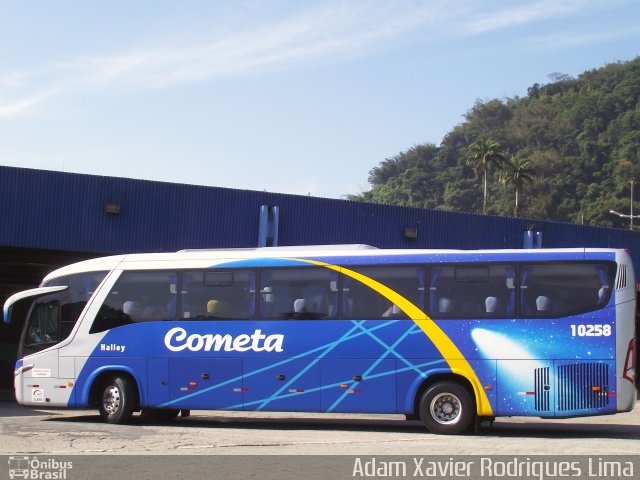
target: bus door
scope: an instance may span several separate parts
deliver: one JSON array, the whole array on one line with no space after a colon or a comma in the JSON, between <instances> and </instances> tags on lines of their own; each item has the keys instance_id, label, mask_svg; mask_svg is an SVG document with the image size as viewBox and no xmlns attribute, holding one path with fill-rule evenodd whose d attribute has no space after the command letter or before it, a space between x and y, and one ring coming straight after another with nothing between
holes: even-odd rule
<instances>
[{"instance_id":1,"label":"bus door","mask_svg":"<svg viewBox=\"0 0 640 480\"><path fill-rule=\"evenodd\" d=\"M33 289L10 297L5 304L5 321L9 321L14 310L27 317L21 336L18 355L20 359L16 364L14 382L16 398L19 403L27 405L68 406L72 384L60 379L59 366L59 351L55 346L68 335L61 318L61 299L65 294L66 286L58 286Z\"/></svg>"},{"instance_id":2,"label":"bus door","mask_svg":"<svg viewBox=\"0 0 640 480\"><path fill-rule=\"evenodd\" d=\"M16 395L19 403L30 405L75 406L74 391L76 354L71 346L71 335L87 304L106 274L103 270L67 276L48 282L46 286L17 293L6 300L4 307L4 320L8 323L14 315L17 321L24 322L19 348L14 383Z\"/></svg>"}]
</instances>

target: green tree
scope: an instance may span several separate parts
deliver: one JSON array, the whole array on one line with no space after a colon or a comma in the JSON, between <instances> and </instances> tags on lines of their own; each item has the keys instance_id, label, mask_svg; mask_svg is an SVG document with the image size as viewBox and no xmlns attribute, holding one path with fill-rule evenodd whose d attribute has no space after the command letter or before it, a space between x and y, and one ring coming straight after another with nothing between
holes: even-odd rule
<instances>
[{"instance_id":1,"label":"green tree","mask_svg":"<svg viewBox=\"0 0 640 480\"><path fill-rule=\"evenodd\" d=\"M488 172L492 163L500 166L505 157L500 145L495 141L490 139L488 140L478 139L469 146L467 154L467 164L473 166L477 175L483 174L483 183L484 187L483 194L483 213L487 214L488 182Z\"/></svg>"},{"instance_id":2,"label":"green tree","mask_svg":"<svg viewBox=\"0 0 640 480\"><path fill-rule=\"evenodd\" d=\"M432 144L425 144L414 147L391 158L385 160L371 170L369 176L370 190L359 195L348 195L347 200L362 201L426 208L433 208L441 204L445 183L439 178L445 167L435 159L439 148Z\"/></svg>"},{"instance_id":3,"label":"green tree","mask_svg":"<svg viewBox=\"0 0 640 480\"><path fill-rule=\"evenodd\" d=\"M524 183L531 182L535 179L535 171L530 160L521 157L513 154L508 160L502 162L501 169L499 176L500 181L505 185L513 184L515 187L515 199L514 216L519 216L519 199L523 191Z\"/></svg>"},{"instance_id":4,"label":"green tree","mask_svg":"<svg viewBox=\"0 0 640 480\"><path fill-rule=\"evenodd\" d=\"M606 226L623 225L619 219L608 213L610 208L623 209L629 204L629 178L640 179L640 57L630 61L615 63L583 73L573 79L554 74L552 83L532 86L527 96L477 101L464 116L464 121L451 129L437 146L433 144L416 145L382 162L369 173L370 191L347 197L351 199L416 207L464 211L488 211L502 215L512 215L514 210L513 190L489 178L496 170L495 165L482 165L482 152L477 159L470 155L470 145L477 139L491 139L499 144L500 150L528 159L535 170L535 182L524 181L527 202L522 202L522 188L518 193L518 215L560 221L581 222ZM491 197L490 206L477 194L480 174L485 174L484 198Z\"/></svg>"}]
</instances>

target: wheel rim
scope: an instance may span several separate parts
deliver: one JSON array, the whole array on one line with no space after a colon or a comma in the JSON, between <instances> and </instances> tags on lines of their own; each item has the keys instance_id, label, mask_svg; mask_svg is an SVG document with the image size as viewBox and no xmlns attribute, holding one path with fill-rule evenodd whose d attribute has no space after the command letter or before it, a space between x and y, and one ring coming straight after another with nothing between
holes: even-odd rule
<instances>
[{"instance_id":1,"label":"wheel rim","mask_svg":"<svg viewBox=\"0 0 640 480\"><path fill-rule=\"evenodd\" d=\"M452 424L458 421L462 412L462 404L458 397L450 393L442 393L434 397L430 406L430 412L433 419L440 424Z\"/></svg>"},{"instance_id":2,"label":"wheel rim","mask_svg":"<svg viewBox=\"0 0 640 480\"><path fill-rule=\"evenodd\" d=\"M110 415L115 413L119 410L121 402L121 397L120 390L116 386L110 385L105 391L103 397L103 406L105 411Z\"/></svg>"}]
</instances>

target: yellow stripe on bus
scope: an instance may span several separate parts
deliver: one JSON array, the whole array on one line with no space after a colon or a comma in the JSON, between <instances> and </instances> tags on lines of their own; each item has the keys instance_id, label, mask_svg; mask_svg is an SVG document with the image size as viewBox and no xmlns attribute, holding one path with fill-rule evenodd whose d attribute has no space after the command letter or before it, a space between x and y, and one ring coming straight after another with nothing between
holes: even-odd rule
<instances>
[{"instance_id":1,"label":"yellow stripe on bus","mask_svg":"<svg viewBox=\"0 0 640 480\"><path fill-rule=\"evenodd\" d=\"M421 310L409 300L383 284L371 278L352 270L342 267L308 259L294 259L301 261L325 267L346 275L371 288L386 298L398 307L414 321L433 343L448 364L454 374L458 374L469 380L473 387L476 399L478 416L493 416L492 408L484 389L474 370L454 343L438 325Z\"/></svg>"}]
</instances>

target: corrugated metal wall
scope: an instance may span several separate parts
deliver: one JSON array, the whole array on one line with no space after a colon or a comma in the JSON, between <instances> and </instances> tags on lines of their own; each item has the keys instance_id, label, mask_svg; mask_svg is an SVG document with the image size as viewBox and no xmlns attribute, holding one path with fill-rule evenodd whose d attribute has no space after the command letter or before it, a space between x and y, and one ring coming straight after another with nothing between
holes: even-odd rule
<instances>
[{"instance_id":1,"label":"corrugated metal wall","mask_svg":"<svg viewBox=\"0 0 640 480\"><path fill-rule=\"evenodd\" d=\"M85 175L6 167L0 167L0 246L100 253L175 251L183 248L252 247L257 245L260 205L279 206L279 245L346 243L365 243L384 248L404 247L427 248L522 248L525 231L532 227L543 234L543 247L606 247L629 248L640 272L640 232L536 220L520 219L362 203L320 198ZM104 204L111 202L119 203L120 214L105 213ZM404 238L405 227L417 228L417 239Z\"/></svg>"}]
</instances>

